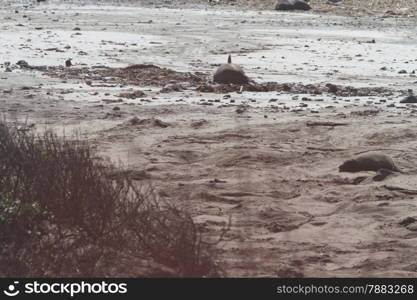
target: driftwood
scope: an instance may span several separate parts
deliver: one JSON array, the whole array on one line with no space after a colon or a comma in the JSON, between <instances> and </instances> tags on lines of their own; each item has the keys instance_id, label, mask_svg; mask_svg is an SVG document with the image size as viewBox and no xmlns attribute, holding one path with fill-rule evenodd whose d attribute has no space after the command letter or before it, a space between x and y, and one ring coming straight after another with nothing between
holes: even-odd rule
<instances>
[{"instance_id":1,"label":"driftwood","mask_svg":"<svg viewBox=\"0 0 417 300\"><path fill-rule=\"evenodd\" d=\"M347 126L351 124L347 123L331 122L330 122L308 122L305 124L309 127L318 126L328 126L332 127L337 126Z\"/></svg>"}]
</instances>

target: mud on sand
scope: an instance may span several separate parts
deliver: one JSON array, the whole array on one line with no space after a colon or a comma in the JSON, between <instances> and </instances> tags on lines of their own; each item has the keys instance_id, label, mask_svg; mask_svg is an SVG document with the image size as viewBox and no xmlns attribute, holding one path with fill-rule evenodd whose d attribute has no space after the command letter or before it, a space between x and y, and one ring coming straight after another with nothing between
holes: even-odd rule
<instances>
[{"instance_id":1,"label":"mud on sand","mask_svg":"<svg viewBox=\"0 0 417 300\"><path fill-rule=\"evenodd\" d=\"M374 181L375 172L339 173L338 168L342 162L360 152L378 150L390 156L401 170L407 171L417 168L417 144L416 107L399 102L416 83L415 38L411 35L416 25L410 20L355 20L338 17L251 11L148 8L62 5L53 5L29 8L1 7L0 17L8 19L0 27L2 70L11 62L11 72L0 72L0 110L8 119L33 124L36 129L52 128L67 134L76 129L95 144L100 153L116 162L122 161L138 182L151 182L160 194L187 208L208 234L220 232L231 217L232 226L218 252L227 276L309 276L313 277L352 276L416 276L417 212L413 186L417 184L417 176L405 172L391 175L381 181ZM228 52L233 52L234 59L260 87L274 86L269 90L252 90L248 87L213 85L209 79L216 66L224 61ZM47 66L38 70L18 67L15 63L22 59L34 66ZM71 56L75 66L68 69L60 66ZM139 64L143 66L128 73L126 67ZM331 31L328 24L338 24Z\"/></svg>"}]
</instances>

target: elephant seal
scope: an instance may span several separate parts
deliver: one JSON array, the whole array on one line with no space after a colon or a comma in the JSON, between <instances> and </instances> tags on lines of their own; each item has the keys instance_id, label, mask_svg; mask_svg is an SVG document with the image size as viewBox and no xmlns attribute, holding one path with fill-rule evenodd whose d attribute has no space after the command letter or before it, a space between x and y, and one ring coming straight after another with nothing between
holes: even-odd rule
<instances>
[{"instance_id":1,"label":"elephant seal","mask_svg":"<svg viewBox=\"0 0 417 300\"><path fill-rule=\"evenodd\" d=\"M367 154L360 155L352 159L347 160L343 164L339 166L339 172L352 172L369 171L373 171L377 172L383 169L396 172L402 172L395 164L392 159L388 156L380 153L371 153Z\"/></svg>"},{"instance_id":2,"label":"elephant seal","mask_svg":"<svg viewBox=\"0 0 417 300\"><path fill-rule=\"evenodd\" d=\"M221 65L216 71L213 78L213 81L218 83L233 84L247 84L249 81L249 79L245 74L241 67L237 66L239 65L232 64L231 55L229 55L228 59L228 63L226 64Z\"/></svg>"},{"instance_id":3,"label":"elephant seal","mask_svg":"<svg viewBox=\"0 0 417 300\"><path fill-rule=\"evenodd\" d=\"M308 0L280 0L276 5L275 9L278 10L284 11L295 10L309 10L312 8L311 7L308 3L307 4Z\"/></svg>"}]
</instances>

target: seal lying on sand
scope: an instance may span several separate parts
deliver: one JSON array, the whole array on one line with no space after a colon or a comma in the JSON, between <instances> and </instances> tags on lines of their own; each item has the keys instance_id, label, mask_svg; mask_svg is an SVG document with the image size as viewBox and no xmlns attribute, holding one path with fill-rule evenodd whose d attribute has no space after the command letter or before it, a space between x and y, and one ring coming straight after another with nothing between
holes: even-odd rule
<instances>
[{"instance_id":1,"label":"seal lying on sand","mask_svg":"<svg viewBox=\"0 0 417 300\"><path fill-rule=\"evenodd\" d=\"M391 158L383 154L379 153L371 153L369 154L364 154L352 159L346 161L341 165L339 167L339 172L349 172L372 171L379 171L383 169L392 171L397 172L401 172L401 170L396 166Z\"/></svg>"},{"instance_id":2,"label":"seal lying on sand","mask_svg":"<svg viewBox=\"0 0 417 300\"><path fill-rule=\"evenodd\" d=\"M227 84L231 83L236 84L247 84L249 81L249 79L245 74L241 67L238 66L232 63L231 59L231 55L229 55L228 59L228 63L226 64L221 65L216 71L213 78L213 81L219 83L223 83Z\"/></svg>"}]
</instances>

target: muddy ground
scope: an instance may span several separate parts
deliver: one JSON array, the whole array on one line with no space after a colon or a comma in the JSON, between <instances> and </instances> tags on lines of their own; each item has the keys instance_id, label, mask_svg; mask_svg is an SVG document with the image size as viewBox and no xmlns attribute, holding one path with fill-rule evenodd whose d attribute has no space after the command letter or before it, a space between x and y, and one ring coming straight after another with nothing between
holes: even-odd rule
<instances>
[{"instance_id":1,"label":"muddy ground","mask_svg":"<svg viewBox=\"0 0 417 300\"><path fill-rule=\"evenodd\" d=\"M417 169L417 105L399 103L417 84L417 39L414 33L417 19L402 17L356 18L309 13L283 13L207 5L172 8L129 5L120 1L99 5L61 4L53 1L48 4L28 6L16 2L3 5L0 10L0 113L8 120L40 130L48 128L67 135L77 132L94 143L100 154L124 165L139 183L152 184L159 194L188 209L208 235L219 233L231 218L231 228L224 242L218 245L219 258L226 275L232 277L320 277L383 277L415 277L417 273L417 228L416 175L409 171ZM404 172L392 175L380 181L374 179L375 172L339 173L338 165L358 153L374 150L388 154ZM229 53L255 83L246 86L220 85L211 82L211 76L218 65L225 62ZM72 57L73 66L65 69L64 62Z\"/></svg>"}]
</instances>

